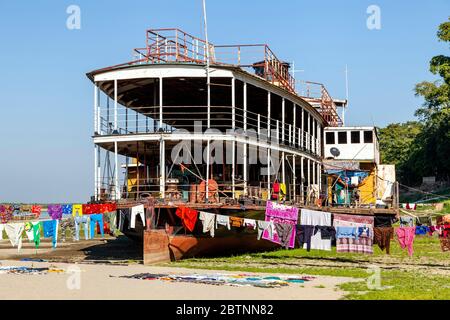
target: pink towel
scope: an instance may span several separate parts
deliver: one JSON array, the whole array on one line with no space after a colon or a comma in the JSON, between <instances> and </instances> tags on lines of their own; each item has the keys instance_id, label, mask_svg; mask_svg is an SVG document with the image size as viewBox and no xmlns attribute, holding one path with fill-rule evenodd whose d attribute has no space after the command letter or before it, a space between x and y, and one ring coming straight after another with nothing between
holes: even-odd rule
<instances>
[{"instance_id":1,"label":"pink towel","mask_svg":"<svg viewBox=\"0 0 450 320\"><path fill-rule=\"evenodd\" d=\"M413 254L413 245L415 234L415 227L400 227L396 229L397 238L399 242L402 249L403 249L407 248L410 258Z\"/></svg>"}]
</instances>

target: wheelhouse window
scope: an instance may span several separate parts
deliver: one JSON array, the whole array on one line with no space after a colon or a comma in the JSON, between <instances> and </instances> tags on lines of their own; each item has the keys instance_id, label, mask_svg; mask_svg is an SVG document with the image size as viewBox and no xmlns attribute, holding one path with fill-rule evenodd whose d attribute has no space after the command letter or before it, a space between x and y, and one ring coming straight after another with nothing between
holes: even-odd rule
<instances>
[{"instance_id":1,"label":"wheelhouse window","mask_svg":"<svg viewBox=\"0 0 450 320\"><path fill-rule=\"evenodd\" d=\"M360 131L351 131L351 143L354 144L359 144L361 142L360 135Z\"/></svg>"},{"instance_id":2,"label":"wheelhouse window","mask_svg":"<svg viewBox=\"0 0 450 320\"><path fill-rule=\"evenodd\" d=\"M333 132L326 132L326 144L335 144L335 133Z\"/></svg>"},{"instance_id":3,"label":"wheelhouse window","mask_svg":"<svg viewBox=\"0 0 450 320\"><path fill-rule=\"evenodd\" d=\"M373 143L373 131L364 131L364 143Z\"/></svg>"},{"instance_id":4,"label":"wheelhouse window","mask_svg":"<svg viewBox=\"0 0 450 320\"><path fill-rule=\"evenodd\" d=\"M347 144L347 132L338 132L338 144Z\"/></svg>"}]
</instances>

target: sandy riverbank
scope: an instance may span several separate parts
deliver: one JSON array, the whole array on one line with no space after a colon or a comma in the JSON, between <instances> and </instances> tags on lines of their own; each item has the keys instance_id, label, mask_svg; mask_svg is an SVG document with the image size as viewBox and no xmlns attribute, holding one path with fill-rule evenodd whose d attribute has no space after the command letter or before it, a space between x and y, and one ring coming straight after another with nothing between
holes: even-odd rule
<instances>
[{"instance_id":1,"label":"sandy riverbank","mask_svg":"<svg viewBox=\"0 0 450 320\"><path fill-rule=\"evenodd\" d=\"M58 300L75 299L80 300L103 299L150 300L164 300L173 299L182 300L193 299L213 300L218 299L224 300L275 299L290 299L309 300L322 299L331 300L341 298L344 293L336 289L336 285L352 280L347 278L319 276L315 279L301 284L291 284L287 287L275 288L240 287L208 285L204 284L172 282L157 280L142 280L118 278L113 277L140 273L201 274L226 273L231 274L238 273L163 267L144 266L138 264L130 265L76 264L41 262L28 262L9 260L1 261L2 266L54 267L66 270L70 267L76 266L80 271L80 289L68 289L68 282L73 284L74 273L52 273L40 275L26 274L22 275L8 274L0 274L0 299L27 299Z\"/></svg>"}]
</instances>

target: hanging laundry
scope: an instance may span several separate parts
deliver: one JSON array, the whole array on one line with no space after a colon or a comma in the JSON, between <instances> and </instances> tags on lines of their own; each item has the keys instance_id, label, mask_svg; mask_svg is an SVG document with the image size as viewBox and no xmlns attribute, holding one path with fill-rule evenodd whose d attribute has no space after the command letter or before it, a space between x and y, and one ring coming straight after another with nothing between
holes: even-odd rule
<instances>
[{"instance_id":1,"label":"hanging laundry","mask_svg":"<svg viewBox=\"0 0 450 320\"><path fill-rule=\"evenodd\" d=\"M273 227L272 229L273 223L270 221L264 221L258 220L257 223L257 228L258 228L257 232L258 234L257 239L260 240L263 234L263 233L267 232L267 240L271 240L273 237Z\"/></svg>"},{"instance_id":2,"label":"hanging laundry","mask_svg":"<svg viewBox=\"0 0 450 320\"><path fill-rule=\"evenodd\" d=\"M216 230L220 224L221 225L227 227L228 230L231 230L230 217L225 215L216 215Z\"/></svg>"},{"instance_id":3,"label":"hanging laundry","mask_svg":"<svg viewBox=\"0 0 450 320\"><path fill-rule=\"evenodd\" d=\"M39 247L40 243L41 222L37 221L39 222L27 222L24 229L27 236L30 242L34 242L36 249Z\"/></svg>"},{"instance_id":4,"label":"hanging laundry","mask_svg":"<svg viewBox=\"0 0 450 320\"><path fill-rule=\"evenodd\" d=\"M5 229L5 224L0 224L0 240L3 240L3 232Z\"/></svg>"},{"instance_id":5,"label":"hanging laundry","mask_svg":"<svg viewBox=\"0 0 450 320\"><path fill-rule=\"evenodd\" d=\"M117 210L117 206L116 203L105 203L100 205L100 213L106 213L113 212Z\"/></svg>"},{"instance_id":6,"label":"hanging laundry","mask_svg":"<svg viewBox=\"0 0 450 320\"><path fill-rule=\"evenodd\" d=\"M131 216L131 209L120 209L118 213L118 229L122 232L126 231L125 230L125 226L127 225L129 230L130 226Z\"/></svg>"},{"instance_id":7,"label":"hanging laundry","mask_svg":"<svg viewBox=\"0 0 450 320\"><path fill-rule=\"evenodd\" d=\"M88 215L93 214L92 208L90 204L83 204L82 206L83 210L83 214L84 214Z\"/></svg>"},{"instance_id":8,"label":"hanging laundry","mask_svg":"<svg viewBox=\"0 0 450 320\"><path fill-rule=\"evenodd\" d=\"M336 229L336 239L339 239L344 238L358 240L358 231L357 227L351 227L341 226L337 226Z\"/></svg>"},{"instance_id":9,"label":"hanging laundry","mask_svg":"<svg viewBox=\"0 0 450 320\"><path fill-rule=\"evenodd\" d=\"M441 251L446 252L450 251L450 238L440 238Z\"/></svg>"},{"instance_id":10,"label":"hanging laundry","mask_svg":"<svg viewBox=\"0 0 450 320\"><path fill-rule=\"evenodd\" d=\"M336 238L336 231L334 227L332 226L314 226L314 231L313 235L315 235L320 231L322 241L323 240L332 240Z\"/></svg>"},{"instance_id":11,"label":"hanging laundry","mask_svg":"<svg viewBox=\"0 0 450 320\"><path fill-rule=\"evenodd\" d=\"M297 225L298 219L298 208L277 203L268 201L266 204L265 219L267 221L271 221L274 225L275 223L282 224L290 224L294 226ZM281 244L281 241L278 234L277 234L276 230L272 230L272 234L269 233L269 230L264 230L262 238L276 243ZM295 228L293 226L291 233L289 244L289 248L294 248L295 244L296 232Z\"/></svg>"},{"instance_id":12,"label":"hanging laundry","mask_svg":"<svg viewBox=\"0 0 450 320\"><path fill-rule=\"evenodd\" d=\"M109 224L110 232L111 235L116 236L117 234L118 229L117 228L117 213L114 211L110 212L108 212L104 214L104 220Z\"/></svg>"},{"instance_id":13,"label":"hanging laundry","mask_svg":"<svg viewBox=\"0 0 450 320\"><path fill-rule=\"evenodd\" d=\"M215 233L215 223L216 215L211 213L201 211L199 214L199 219L202 223L203 227L203 233L205 233L210 232L210 236L213 237L214 237Z\"/></svg>"},{"instance_id":14,"label":"hanging laundry","mask_svg":"<svg viewBox=\"0 0 450 320\"><path fill-rule=\"evenodd\" d=\"M9 222L12 218L13 212L13 207L8 205L0 205L0 223L5 224Z\"/></svg>"},{"instance_id":15,"label":"hanging laundry","mask_svg":"<svg viewBox=\"0 0 450 320\"><path fill-rule=\"evenodd\" d=\"M424 225L427 226L431 226L432 224L432 220L431 216L419 216L421 217L416 217L416 226L420 226Z\"/></svg>"},{"instance_id":16,"label":"hanging laundry","mask_svg":"<svg viewBox=\"0 0 450 320\"><path fill-rule=\"evenodd\" d=\"M72 213L73 217L80 216L84 215L83 214L83 206L80 204L76 204L72 206Z\"/></svg>"},{"instance_id":17,"label":"hanging laundry","mask_svg":"<svg viewBox=\"0 0 450 320\"><path fill-rule=\"evenodd\" d=\"M357 230L358 234L358 238L360 237L373 238L372 228L370 227L365 226L363 227L358 227Z\"/></svg>"},{"instance_id":18,"label":"hanging laundry","mask_svg":"<svg viewBox=\"0 0 450 320\"><path fill-rule=\"evenodd\" d=\"M396 217L392 215L378 215L374 216L374 224L373 222L374 227L391 227L393 223L397 221Z\"/></svg>"},{"instance_id":19,"label":"hanging laundry","mask_svg":"<svg viewBox=\"0 0 450 320\"><path fill-rule=\"evenodd\" d=\"M73 206L70 204L65 204L67 205L62 205L62 211L63 215L71 215L73 211Z\"/></svg>"},{"instance_id":20,"label":"hanging laundry","mask_svg":"<svg viewBox=\"0 0 450 320\"><path fill-rule=\"evenodd\" d=\"M58 220L62 219L62 206L60 205L48 205L48 206L47 210L50 217L54 220Z\"/></svg>"},{"instance_id":21,"label":"hanging laundry","mask_svg":"<svg viewBox=\"0 0 450 320\"><path fill-rule=\"evenodd\" d=\"M430 232L430 228L427 226L422 225L420 226L416 226L415 229L415 234L418 235L425 235Z\"/></svg>"},{"instance_id":22,"label":"hanging laundry","mask_svg":"<svg viewBox=\"0 0 450 320\"><path fill-rule=\"evenodd\" d=\"M33 239L35 246L35 247L37 250L40 244L41 232L42 227L41 226L41 222L32 222L33 226Z\"/></svg>"},{"instance_id":23,"label":"hanging laundry","mask_svg":"<svg viewBox=\"0 0 450 320\"><path fill-rule=\"evenodd\" d=\"M314 226L310 225L298 225L296 226L297 236L297 240L299 244L300 247L304 247L309 252L311 249L311 239L313 235L314 231Z\"/></svg>"},{"instance_id":24,"label":"hanging laundry","mask_svg":"<svg viewBox=\"0 0 450 320\"><path fill-rule=\"evenodd\" d=\"M409 210L416 210L417 206L417 204L415 203L407 203L406 205L406 209Z\"/></svg>"},{"instance_id":25,"label":"hanging laundry","mask_svg":"<svg viewBox=\"0 0 450 320\"><path fill-rule=\"evenodd\" d=\"M11 223L5 225L5 230L8 237L10 241L12 246L18 248L19 252L22 246L22 235L24 231L25 225L24 223Z\"/></svg>"},{"instance_id":26,"label":"hanging laundry","mask_svg":"<svg viewBox=\"0 0 450 320\"><path fill-rule=\"evenodd\" d=\"M75 228L75 240L78 241L79 241L80 228L80 224L83 224L84 230L85 240L88 240L89 238L89 220L88 216L76 216L75 218L74 216Z\"/></svg>"},{"instance_id":27,"label":"hanging laundry","mask_svg":"<svg viewBox=\"0 0 450 320\"><path fill-rule=\"evenodd\" d=\"M407 216L403 216L401 217L400 218L400 226L403 227L413 227L414 225L414 219L411 217Z\"/></svg>"},{"instance_id":28,"label":"hanging laundry","mask_svg":"<svg viewBox=\"0 0 450 320\"><path fill-rule=\"evenodd\" d=\"M230 217L230 223L232 227L236 227L239 228L243 227L244 223L244 219L239 217Z\"/></svg>"},{"instance_id":29,"label":"hanging laundry","mask_svg":"<svg viewBox=\"0 0 450 320\"><path fill-rule=\"evenodd\" d=\"M31 205L21 205L20 208L20 212L25 213L31 213L32 207Z\"/></svg>"},{"instance_id":30,"label":"hanging laundry","mask_svg":"<svg viewBox=\"0 0 450 320\"><path fill-rule=\"evenodd\" d=\"M136 216L139 215L143 224L143 227L145 227L146 220L145 217L145 210L144 205L139 205L132 208L131 209L131 215L130 228L134 229L135 228Z\"/></svg>"},{"instance_id":31,"label":"hanging laundry","mask_svg":"<svg viewBox=\"0 0 450 320\"><path fill-rule=\"evenodd\" d=\"M61 239L64 243L66 241L67 235L67 231L69 231L71 236L73 240L76 240L76 232L75 221L73 217L69 217L71 218L65 219L60 221L60 225L59 225L61 232Z\"/></svg>"},{"instance_id":32,"label":"hanging laundry","mask_svg":"<svg viewBox=\"0 0 450 320\"><path fill-rule=\"evenodd\" d=\"M408 253L411 258L413 254L413 245L415 234L415 228L413 227L400 227L395 230L396 234L397 234L397 238L402 249L408 248L407 249Z\"/></svg>"},{"instance_id":33,"label":"hanging laundry","mask_svg":"<svg viewBox=\"0 0 450 320\"><path fill-rule=\"evenodd\" d=\"M247 227L254 230L257 228L257 224L256 220L252 219L244 219L243 225L246 227Z\"/></svg>"},{"instance_id":34,"label":"hanging laundry","mask_svg":"<svg viewBox=\"0 0 450 320\"><path fill-rule=\"evenodd\" d=\"M280 243L285 249L289 249L290 244L290 240L294 227L292 224L278 223L274 223L277 234L280 241Z\"/></svg>"},{"instance_id":35,"label":"hanging laundry","mask_svg":"<svg viewBox=\"0 0 450 320\"><path fill-rule=\"evenodd\" d=\"M103 214L94 214L90 215L90 238L93 239L95 238L95 229L97 222L99 225L102 239L103 237L104 239L104 229L103 218Z\"/></svg>"},{"instance_id":36,"label":"hanging laundry","mask_svg":"<svg viewBox=\"0 0 450 320\"><path fill-rule=\"evenodd\" d=\"M30 242L34 241L34 239L33 226L31 222L27 222L26 224L25 222L24 230Z\"/></svg>"},{"instance_id":37,"label":"hanging laundry","mask_svg":"<svg viewBox=\"0 0 450 320\"><path fill-rule=\"evenodd\" d=\"M450 215L446 215L442 216L441 220L443 224L450 224Z\"/></svg>"},{"instance_id":38,"label":"hanging laundry","mask_svg":"<svg viewBox=\"0 0 450 320\"><path fill-rule=\"evenodd\" d=\"M343 237L336 239L336 252L345 252L365 254L373 254L373 233L374 217L372 216L344 215L346 214L334 214L334 221L333 223L335 228L342 227L349 227L356 228L357 237L349 238L345 238Z\"/></svg>"},{"instance_id":39,"label":"hanging laundry","mask_svg":"<svg viewBox=\"0 0 450 320\"><path fill-rule=\"evenodd\" d=\"M40 205L33 205L31 211L34 214L36 219L38 219L39 218L41 214L42 208Z\"/></svg>"},{"instance_id":40,"label":"hanging laundry","mask_svg":"<svg viewBox=\"0 0 450 320\"><path fill-rule=\"evenodd\" d=\"M190 208L184 207L178 207L176 211L176 215L181 218L183 225L185 229L191 232L193 232L194 229L196 224L199 212L196 210Z\"/></svg>"},{"instance_id":41,"label":"hanging laundry","mask_svg":"<svg viewBox=\"0 0 450 320\"><path fill-rule=\"evenodd\" d=\"M393 237L394 231L395 230L391 227L375 227L374 230L374 244L378 244L379 247L383 252L385 248L386 249L386 253L390 255L390 242Z\"/></svg>"},{"instance_id":42,"label":"hanging laundry","mask_svg":"<svg viewBox=\"0 0 450 320\"><path fill-rule=\"evenodd\" d=\"M313 226L326 226L331 227L331 213L319 211L308 210L302 208L301 213L300 225ZM311 244L310 248L314 250L322 250L331 251L331 239L322 239L321 231L319 230L317 233L312 235L311 240ZM303 247L305 248L308 246L304 243Z\"/></svg>"},{"instance_id":43,"label":"hanging laundry","mask_svg":"<svg viewBox=\"0 0 450 320\"><path fill-rule=\"evenodd\" d=\"M438 226L433 226L429 227L430 231L429 230L429 235L431 236L436 232L439 236L443 236L442 235L444 231L444 226L442 225L436 225Z\"/></svg>"},{"instance_id":44,"label":"hanging laundry","mask_svg":"<svg viewBox=\"0 0 450 320\"><path fill-rule=\"evenodd\" d=\"M53 248L56 248L57 244L58 236L58 224L59 220L52 220L50 221L43 221L42 224L44 236L46 238L52 238L52 244Z\"/></svg>"}]
</instances>

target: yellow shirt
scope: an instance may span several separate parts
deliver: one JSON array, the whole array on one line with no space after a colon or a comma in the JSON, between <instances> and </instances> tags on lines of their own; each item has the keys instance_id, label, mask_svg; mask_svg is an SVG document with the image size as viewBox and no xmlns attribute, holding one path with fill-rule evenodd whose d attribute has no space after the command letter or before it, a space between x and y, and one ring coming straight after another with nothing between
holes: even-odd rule
<instances>
[{"instance_id":1,"label":"yellow shirt","mask_svg":"<svg viewBox=\"0 0 450 320\"><path fill-rule=\"evenodd\" d=\"M72 209L72 213L73 217L80 216L84 215L83 214L82 205L80 204L75 204L77 205L73 205Z\"/></svg>"}]
</instances>

